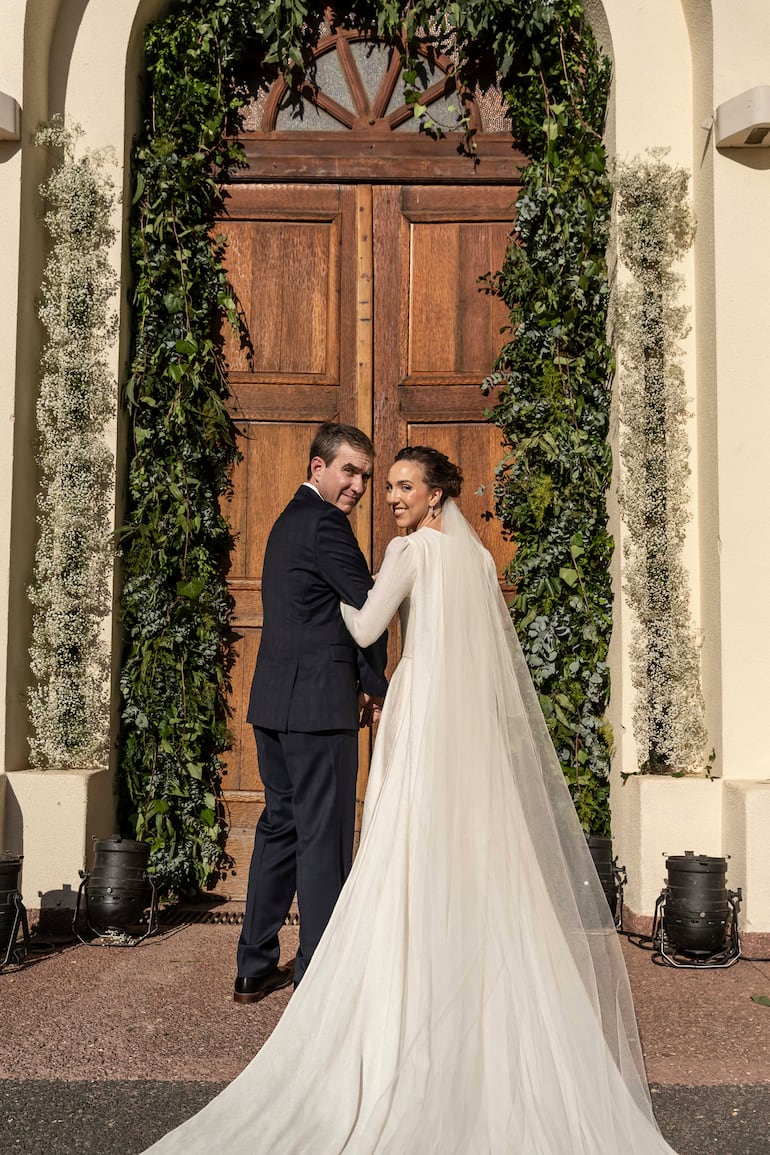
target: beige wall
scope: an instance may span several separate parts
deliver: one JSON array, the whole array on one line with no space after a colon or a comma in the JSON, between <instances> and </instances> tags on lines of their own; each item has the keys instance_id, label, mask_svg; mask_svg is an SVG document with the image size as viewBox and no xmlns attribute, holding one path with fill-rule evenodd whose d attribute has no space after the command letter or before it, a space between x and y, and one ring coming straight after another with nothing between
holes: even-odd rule
<instances>
[{"instance_id":1,"label":"beige wall","mask_svg":"<svg viewBox=\"0 0 770 1155\"><path fill-rule=\"evenodd\" d=\"M139 78L144 24L166 6L161 0L67 0L4 0L0 13L3 53L0 59L0 91L8 92L22 104L22 142L0 142L0 238L4 258L0 278L0 338L4 354L0 367L0 604L0 700L0 749L4 749L3 768L24 770L28 759L26 694L29 680L27 652L31 622L27 593L34 557L37 476L34 458L36 382L38 378L41 334L35 308L46 250L38 188L46 173L47 156L31 142L37 127L54 113L62 113L85 129L84 147L115 149L117 187L127 186L128 160L139 117ZM116 210L117 236L113 255L125 286L128 281L128 250L124 226L125 208ZM126 360L130 330L125 291L120 297L124 316L120 340L109 353L113 370L119 375ZM116 424L108 432L112 449L118 449L119 437Z\"/></svg>"},{"instance_id":2,"label":"beige wall","mask_svg":"<svg viewBox=\"0 0 770 1155\"><path fill-rule=\"evenodd\" d=\"M716 757L715 769L718 774L722 771L721 648L721 593L719 563L719 523L717 451L717 404L714 237L713 188L715 154L710 126L713 108L713 33L710 5L697 0L686 0L684 7L688 25L693 72L692 131L692 183L697 229L694 251L694 284L693 332L696 350L696 367L698 418L696 430L697 464L693 472L693 485L696 493L700 551L699 562L701 581L700 621L702 630L702 669L707 728Z\"/></svg>"},{"instance_id":3,"label":"beige wall","mask_svg":"<svg viewBox=\"0 0 770 1155\"><path fill-rule=\"evenodd\" d=\"M27 648L31 617L26 591L31 577L34 551L37 474L35 463L35 406L41 335L36 308L44 260L45 245L38 188L46 174L47 156L31 142L39 125L49 117L49 52L59 8L59 1L31 0L26 7L23 34L22 124L17 212L18 262L6 271L9 284L13 281L17 295L15 357L9 357L2 370L8 373L7 390L13 413L12 425L0 429L0 437L7 440L9 459L8 481L12 487L8 508L9 543L8 624L6 659L0 666L5 693L4 730L5 766L16 770L28 765L26 694L29 680Z\"/></svg>"},{"instance_id":4,"label":"beige wall","mask_svg":"<svg viewBox=\"0 0 770 1155\"><path fill-rule=\"evenodd\" d=\"M716 154L714 161L715 362L717 382L717 446L722 645L721 695L723 718L724 775L736 779L770 779L770 748L762 736L770 683L770 602L763 591L770 562L770 538L766 530L765 508L770 490L770 394L767 365L767 335L770 300L770 229L767 224L770 199L770 148L755 150L732 150ZM770 83L770 5L758 4L750 19L736 20L735 6L727 0L715 0L713 108L755 85Z\"/></svg>"}]
</instances>

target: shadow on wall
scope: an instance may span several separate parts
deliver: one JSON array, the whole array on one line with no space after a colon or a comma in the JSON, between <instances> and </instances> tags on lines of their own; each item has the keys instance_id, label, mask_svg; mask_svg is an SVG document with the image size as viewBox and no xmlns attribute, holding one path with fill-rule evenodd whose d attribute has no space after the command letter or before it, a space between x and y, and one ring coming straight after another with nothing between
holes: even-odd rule
<instances>
[{"instance_id":1,"label":"shadow on wall","mask_svg":"<svg viewBox=\"0 0 770 1155\"><path fill-rule=\"evenodd\" d=\"M39 910L38 927L50 934L70 934L80 880L77 876L70 881L63 882L60 888L33 893L29 885L25 886L25 865L22 860L20 887L23 902L28 911ZM0 774L0 830L2 834L0 841L0 852L24 858L24 824L21 806L13 788L7 785L7 774Z\"/></svg>"},{"instance_id":2,"label":"shadow on wall","mask_svg":"<svg viewBox=\"0 0 770 1155\"><path fill-rule=\"evenodd\" d=\"M72 933L72 925L73 915L75 910L80 879L76 879L71 883L64 883L60 889L43 892L38 892L37 901L29 904L34 907L39 907L38 931L50 935L65 936L70 937Z\"/></svg>"},{"instance_id":3,"label":"shadow on wall","mask_svg":"<svg viewBox=\"0 0 770 1155\"><path fill-rule=\"evenodd\" d=\"M24 849L23 818L20 805L13 789L8 786L7 774L3 773L0 776L0 851L23 857Z\"/></svg>"},{"instance_id":4,"label":"shadow on wall","mask_svg":"<svg viewBox=\"0 0 770 1155\"><path fill-rule=\"evenodd\" d=\"M3 850L23 858L21 887L24 904L30 912L39 910L50 931L54 922L70 922L76 903L81 871L90 868L95 839L109 836L114 829L115 816L112 774L105 768L62 771L19 771L5 774L5 828Z\"/></svg>"}]
</instances>

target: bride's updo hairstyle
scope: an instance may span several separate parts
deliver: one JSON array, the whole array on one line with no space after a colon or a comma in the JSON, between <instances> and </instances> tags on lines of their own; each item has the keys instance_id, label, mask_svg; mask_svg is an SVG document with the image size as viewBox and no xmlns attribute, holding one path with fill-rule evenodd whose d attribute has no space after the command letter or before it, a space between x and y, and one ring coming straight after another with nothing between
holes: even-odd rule
<instances>
[{"instance_id":1,"label":"bride's updo hairstyle","mask_svg":"<svg viewBox=\"0 0 770 1155\"><path fill-rule=\"evenodd\" d=\"M445 455L430 446L406 446L397 453L395 461L411 461L421 466L425 482L431 489L440 488L442 492L442 500L448 497L455 498L459 496L462 488L463 478L459 468Z\"/></svg>"}]
</instances>

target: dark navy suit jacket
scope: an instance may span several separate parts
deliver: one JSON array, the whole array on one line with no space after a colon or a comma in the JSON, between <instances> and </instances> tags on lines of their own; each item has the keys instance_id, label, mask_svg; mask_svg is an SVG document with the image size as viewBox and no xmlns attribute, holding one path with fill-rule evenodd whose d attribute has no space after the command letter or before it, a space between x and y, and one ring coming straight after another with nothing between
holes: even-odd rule
<instances>
[{"instance_id":1,"label":"dark navy suit jacket","mask_svg":"<svg viewBox=\"0 0 770 1155\"><path fill-rule=\"evenodd\" d=\"M358 648L344 625L338 604L342 600L360 609L373 582L346 515L304 484L275 522L267 542L262 575L263 630L250 697L247 721L268 730L309 732L358 728L358 688L375 696L384 696L387 633L365 651Z\"/></svg>"}]
</instances>

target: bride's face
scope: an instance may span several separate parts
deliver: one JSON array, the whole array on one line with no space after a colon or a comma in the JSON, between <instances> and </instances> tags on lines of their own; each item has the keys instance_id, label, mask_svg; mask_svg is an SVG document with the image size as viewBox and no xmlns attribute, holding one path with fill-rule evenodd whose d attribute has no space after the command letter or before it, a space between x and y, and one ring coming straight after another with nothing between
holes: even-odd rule
<instances>
[{"instance_id":1,"label":"bride's face","mask_svg":"<svg viewBox=\"0 0 770 1155\"><path fill-rule=\"evenodd\" d=\"M394 463L389 472L386 484L386 499L391 508L397 525L408 530L414 530L433 521L432 511L434 507L438 513L442 489L430 489L425 480L421 466L416 462L403 460Z\"/></svg>"}]
</instances>

